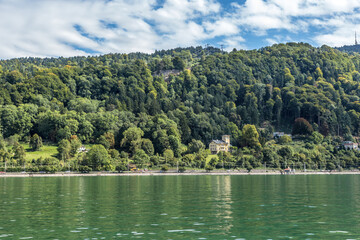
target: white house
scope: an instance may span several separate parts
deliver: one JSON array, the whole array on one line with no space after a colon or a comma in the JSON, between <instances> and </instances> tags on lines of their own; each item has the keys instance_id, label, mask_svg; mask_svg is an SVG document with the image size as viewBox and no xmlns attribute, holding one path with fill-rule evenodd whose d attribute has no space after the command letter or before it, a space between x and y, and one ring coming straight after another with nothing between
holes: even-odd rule
<instances>
[{"instance_id":1,"label":"white house","mask_svg":"<svg viewBox=\"0 0 360 240\"><path fill-rule=\"evenodd\" d=\"M358 143L355 143L351 141L344 141L342 144L346 150L358 150Z\"/></svg>"},{"instance_id":2,"label":"white house","mask_svg":"<svg viewBox=\"0 0 360 240\"><path fill-rule=\"evenodd\" d=\"M279 138L285 135L284 132L273 132L273 138Z\"/></svg>"}]
</instances>

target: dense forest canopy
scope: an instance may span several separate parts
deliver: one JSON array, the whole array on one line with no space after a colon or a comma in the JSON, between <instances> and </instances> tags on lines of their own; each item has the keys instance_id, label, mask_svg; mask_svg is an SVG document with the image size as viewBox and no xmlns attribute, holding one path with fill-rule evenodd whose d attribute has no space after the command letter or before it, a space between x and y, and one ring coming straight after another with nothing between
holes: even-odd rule
<instances>
[{"instance_id":1,"label":"dense forest canopy","mask_svg":"<svg viewBox=\"0 0 360 240\"><path fill-rule=\"evenodd\" d=\"M339 136L350 139L354 136L358 137L360 130L360 55L356 53L348 54L326 46L316 48L304 43L286 43L249 51L235 49L228 53L212 47L205 48L199 47L182 48L158 51L152 54L135 53L129 54L109 54L101 56L62 58L22 58L0 61L0 126L2 137L7 138L16 135L24 140L37 133L43 140L58 143L75 135L82 143L113 143L106 148L114 148L136 157L136 149L142 148L148 156L156 154L162 155L171 149L175 157L181 157L186 150L200 143L207 145L213 139L219 138L224 134L231 134L232 146L237 147L244 147L244 138L241 130L248 124L254 125L259 129L265 129L269 132L280 131L291 133L295 119L302 118L309 122L312 128L324 136Z\"/></svg>"}]
</instances>

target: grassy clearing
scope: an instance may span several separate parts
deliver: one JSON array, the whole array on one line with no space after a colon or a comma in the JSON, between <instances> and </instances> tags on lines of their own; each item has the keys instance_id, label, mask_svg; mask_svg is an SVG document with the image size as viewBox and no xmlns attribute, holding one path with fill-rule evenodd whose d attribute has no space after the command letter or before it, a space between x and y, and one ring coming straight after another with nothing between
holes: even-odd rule
<instances>
[{"instance_id":1,"label":"grassy clearing","mask_svg":"<svg viewBox=\"0 0 360 240\"><path fill-rule=\"evenodd\" d=\"M24 148L26 152L25 158L26 160L30 160L37 159L41 157L43 158L52 157L57 157L58 152L57 151L57 145L55 144L44 144L40 151L32 151L28 144L24 143L21 143L21 144ZM90 148L94 145L90 144L85 144L84 146L88 149L92 149Z\"/></svg>"},{"instance_id":2,"label":"grassy clearing","mask_svg":"<svg viewBox=\"0 0 360 240\"><path fill-rule=\"evenodd\" d=\"M26 160L30 160L37 159L41 157L45 158L48 157L56 157L57 153L57 146L55 145L44 145L41 149L40 151L32 151L28 144L24 143L20 144L23 146L26 152L25 158Z\"/></svg>"}]
</instances>

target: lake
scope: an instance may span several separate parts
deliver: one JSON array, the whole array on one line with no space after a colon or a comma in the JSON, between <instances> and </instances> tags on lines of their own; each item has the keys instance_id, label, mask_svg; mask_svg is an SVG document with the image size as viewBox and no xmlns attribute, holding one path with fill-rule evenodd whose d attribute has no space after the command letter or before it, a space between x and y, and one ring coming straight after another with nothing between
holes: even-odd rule
<instances>
[{"instance_id":1,"label":"lake","mask_svg":"<svg viewBox=\"0 0 360 240\"><path fill-rule=\"evenodd\" d=\"M0 239L155 239L351 239L360 238L360 175L317 175L231 176L208 176L128 176L62 177L10 178L0 178Z\"/></svg>"}]
</instances>

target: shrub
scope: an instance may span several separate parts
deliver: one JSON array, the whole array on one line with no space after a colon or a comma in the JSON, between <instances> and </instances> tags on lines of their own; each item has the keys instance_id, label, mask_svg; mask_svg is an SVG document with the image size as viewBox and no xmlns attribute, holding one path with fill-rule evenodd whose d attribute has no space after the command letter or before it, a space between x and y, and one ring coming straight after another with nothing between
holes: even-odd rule
<instances>
[{"instance_id":1,"label":"shrub","mask_svg":"<svg viewBox=\"0 0 360 240\"><path fill-rule=\"evenodd\" d=\"M214 167L210 165L209 165L205 166L205 168L206 172L210 172L210 171L214 170Z\"/></svg>"},{"instance_id":2,"label":"shrub","mask_svg":"<svg viewBox=\"0 0 360 240\"><path fill-rule=\"evenodd\" d=\"M179 167L178 170L179 173L182 173L186 171L185 167Z\"/></svg>"},{"instance_id":3,"label":"shrub","mask_svg":"<svg viewBox=\"0 0 360 240\"><path fill-rule=\"evenodd\" d=\"M89 173L92 169L88 166L81 166L83 165L79 166L79 172L84 173Z\"/></svg>"},{"instance_id":4,"label":"shrub","mask_svg":"<svg viewBox=\"0 0 360 240\"><path fill-rule=\"evenodd\" d=\"M121 164L117 166L116 167L116 171L120 172L127 171L128 168L127 168L126 164Z\"/></svg>"},{"instance_id":5,"label":"shrub","mask_svg":"<svg viewBox=\"0 0 360 240\"><path fill-rule=\"evenodd\" d=\"M169 166L167 165L163 165L161 168L162 171L167 172L169 170Z\"/></svg>"}]
</instances>

